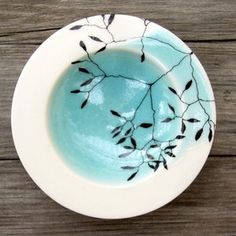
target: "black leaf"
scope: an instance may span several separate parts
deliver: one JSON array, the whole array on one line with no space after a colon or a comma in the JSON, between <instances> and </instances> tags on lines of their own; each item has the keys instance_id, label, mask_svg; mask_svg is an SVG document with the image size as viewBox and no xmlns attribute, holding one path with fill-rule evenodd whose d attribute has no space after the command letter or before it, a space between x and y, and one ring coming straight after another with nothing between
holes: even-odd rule
<instances>
[{"instance_id":1,"label":"black leaf","mask_svg":"<svg viewBox=\"0 0 236 236\"><path fill-rule=\"evenodd\" d=\"M144 51L141 56L141 61L142 63L145 59L145 56Z\"/></svg>"},{"instance_id":2,"label":"black leaf","mask_svg":"<svg viewBox=\"0 0 236 236\"><path fill-rule=\"evenodd\" d=\"M77 25L72 27L71 26L70 30L77 30L81 28L83 26L81 25Z\"/></svg>"},{"instance_id":3,"label":"black leaf","mask_svg":"<svg viewBox=\"0 0 236 236\"><path fill-rule=\"evenodd\" d=\"M96 54L105 50L106 48L106 46L105 46L101 48L94 54Z\"/></svg>"},{"instance_id":4,"label":"black leaf","mask_svg":"<svg viewBox=\"0 0 236 236\"><path fill-rule=\"evenodd\" d=\"M89 73L87 74L91 73L85 68L79 68L79 71L85 73Z\"/></svg>"},{"instance_id":5,"label":"black leaf","mask_svg":"<svg viewBox=\"0 0 236 236\"><path fill-rule=\"evenodd\" d=\"M168 105L171 111L175 114L175 110L174 107L169 104Z\"/></svg>"},{"instance_id":6,"label":"black leaf","mask_svg":"<svg viewBox=\"0 0 236 236\"><path fill-rule=\"evenodd\" d=\"M133 147L129 146L124 146L125 149L133 149Z\"/></svg>"},{"instance_id":7,"label":"black leaf","mask_svg":"<svg viewBox=\"0 0 236 236\"><path fill-rule=\"evenodd\" d=\"M165 154L169 155L171 157L175 157L175 156L172 152L166 151L165 150Z\"/></svg>"},{"instance_id":8,"label":"black leaf","mask_svg":"<svg viewBox=\"0 0 236 236\"><path fill-rule=\"evenodd\" d=\"M125 138L124 137L120 139L116 144L118 144L122 143L127 139Z\"/></svg>"},{"instance_id":9,"label":"black leaf","mask_svg":"<svg viewBox=\"0 0 236 236\"><path fill-rule=\"evenodd\" d=\"M115 15L116 14L110 14L108 21L108 26L107 27L113 22Z\"/></svg>"},{"instance_id":10,"label":"black leaf","mask_svg":"<svg viewBox=\"0 0 236 236\"><path fill-rule=\"evenodd\" d=\"M89 85L92 81L94 79L90 79L84 82L80 85L81 87L84 86Z\"/></svg>"},{"instance_id":11,"label":"black leaf","mask_svg":"<svg viewBox=\"0 0 236 236\"><path fill-rule=\"evenodd\" d=\"M156 159L152 156L152 155L147 153L147 157L152 160Z\"/></svg>"},{"instance_id":12,"label":"black leaf","mask_svg":"<svg viewBox=\"0 0 236 236\"><path fill-rule=\"evenodd\" d=\"M125 136L126 136L131 132L132 128L130 128L125 132Z\"/></svg>"},{"instance_id":13,"label":"black leaf","mask_svg":"<svg viewBox=\"0 0 236 236\"><path fill-rule=\"evenodd\" d=\"M72 90L71 93L76 93L74 94L80 93L80 90Z\"/></svg>"},{"instance_id":14,"label":"black leaf","mask_svg":"<svg viewBox=\"0 0 236 236\"><path fill-rule=\"evenodd\" d=\"M135 149L136 147L136 142L134 138L132 136L130 139L132 144Z\"/></svg>"},{"instance_id":15,"label":"black leaf","mask_svg":"<svg viewBox=\"0 0 236 236\"><path fill-rule=\"evenodd\" d=\"M100 42L104 42L102 40L97 37L93 36L89 36L92 40Z\"/></svg>"},{"instance_id":16,"label":"black leaf","mask_svg":"<svg viewBox=\"0 0 236 236\"><path fill-rule=\"evenodd\" d=\"M117 132L111 137L114 138L120 134L121 132L121 130Z\"/></svg>"},{"instance_id":17,"label":"black leaf","mask_svg":"<svg viewBox=\"0 0 236 236\"><path fill-rule=\"evenodd\" d=\"M149 147L151 148L155 148L160 146L158 144L154 144Z\"/></svg>"},{"instance_id":18,"label":"black leaf","mask_svg":"<svg viewBox=\"0 0 236 236\"><path fill-rule=\"evenodd\" d=\"M177 94L177 93L173 88L169 87L168 87L171 92L175 94Z\"/></svg>"},{"instance_id":19,"label":"black leaf","mask_svg":"<svg viewBox=\"0 0 236 236\"><path fill-rule=\"evenodd\" d=\"M139 125L140 127L144 128L148 128L152 126L154 124L148 123L143 123Z\"/></svg>"},{"instance_id":20,"label":"black leaf","mask_svg":"<svg viewBox=\"0 0 236 236\"><path fill-rule=\"evenodd\" d=\"M84 51L87 51L87 49L83 41L80 41L80 45L82 49L83 48Z\"/></svg>"},{"instance_id":21,"label":"black leaf","mask_svg":"<svg viewBox=\"0 0 236 236\"><path fill-rule=\"evenodd\" d=\"M148 162L148 166L153 169L155 170L155 166L151 164Z\"/></svg>"},{"instance_id":22,"label":"black leaf","mask_svg":"<svg viewBox=\"0 0 236 236\"><path fill-rule=\"evenodd\" d=\"M152 162L156 163L161 163L161 161L157 160Z\"/></svg>"},{"instance_id":23,"label":"black leaf","mask_svg":"<svg viewBox=\"0 0 236 236\"><path fill-rule=\"evenodd\" d=\"M192 80L188 81L185 87L185 90L188 90L190 88L192 84Z\"/></svg>"},{"instance_id":24,"label":"black leaf","mask_svg":"<svg viewBox=\"0 0 236 236\"><path fill-rule=\"evenodd\" d=\"M184 122L182 120L181 133L183 134L185 132L186 128L186 126Z\"/></svg>"},{"instance_id":25,"label":"black leaf","mask_svg":"<svg viewBox=\"0 0 236 236\"><path fill-rule=\"evenodd\" d=\"M189 118L191 119L186 120L191 123L200 122L200 120L193 118Z\"/></svg>"},{"instance_id":26,"label":"black leaf","mask_svg":"<svg viewBox=\"0 0 236 236\"><path fill-rule=\"evenodd\" d=\"M167 164L165 159L163 159L163 164L164 168L168 170Z\"/></svg>"},{"instance_id":27,"label":"black leaf","mask_svg":"<svg viewBox=\"0 0 236 236\"><path fill-rule=\"evenodd\" d=\"M117 112L113 110L110 110L110 111L114 116L121 117L121 115Z\"/></svg>"},{"instance_id":28,"label":"black leaf","mask_svg":"<svg viewBox=\"0 0 236 236\"><path fill-rule=\"evenodd\" d=\"M129 151L131 152L124 153L119 155L119 158L123 158L126 157L132 153L134 151Z\"/></svg>"},{"instance_id":29,"label":"black leaf","mask_svg":"<svg viewBox=\"0 0 236 236\"><path fill-rule=\"evenodd\" d=\"M202 128L198 130L195 136L195 140L197 141L201 136L203 132L203 128Z\"/></svg>"},{"instance_id":30,"label":"black leaf","mask_svg":"<svg viewBox=\"0 0 236 236\"><path fill-rule=\"evenodd\" d=\"M159 167L160 161L155 162L156 164L155 163L155 167L154 171L156 171Z\"/></svg>"},{"instance_id":31,"label":"black leaf","mask_svg":"<svg viewBox=\"0 0 236 236\"><path fill-rule=\"evenodd\" d=\"M87 103L88 99L86 99L86 101L85 99L81 105L81 109L83 109Z\"/></svg>"},{"instance_id":32,"label":"black leaf","mask_svg":"<svg viewBox=\"0 0 236 236\"><path fill-rule=\"evenodd\" d=\"M173 120L173 118L167 118L161 122L166 123L167 123Z\"/></svg>"},{"instance_id":33,"label":"black leaf","mask_svg":"<svg viewBox=\"0 0 236 236\"><path fill-rule=\"evenodd\" d=\"M186 137L183 135L178 135L177 134L176 139L182 139Z\"/></svg>"},{"instance_id":34,"label":"black leaf","mask_svg":"<svg viewBox=\"0 0 236 236\"><path fill-rule=\"evenodd\" d=\"M137 167L131 166L122 166L121 168L125 170L129 170L134 169Z\"/></svg>"},{"instance_id":35,"label":"black leaf","mask_svg":"<svg viewBox=\"0 0 236 236\"><path fill-rule=\"evenodd\" d=\"M139 171L134 172L127 180L128 181L132 180L136 175L138 172Z\"/></svg>"},{"instance_id":36,"label":"black leaf","mask_svg":"<svg viewBox=\"0 0 236 236\"><path fill-rule=\"evenodd\" d=\"M70 64L74 64L81 63L84 61L78 60L76 61L74 61Z\"/></svg>"},{"instance_id":37,"label":"black leaf","mask_svg":"<svg viewBox=\"0 0 236 236\"><path fill-rule=\"evenodd\" d=\"M112 133L114 133L119 130L121 126L117 126L119 127L115 127L111 132Z\"/></svg>"},{"instance_id":38,"label":"black leaf","mask_svg":"<svg viewBox=\"0 0 236 236\"><path fill-rule=\"evenodd\" d=\"M172 145L165 147L164 151L165 150L170 149L174 149L177 145Z\"/></svg>"},{"instance_id":39,"label":"black leaf","mask_svg":"<svg viewBox=\"0 0 236 236\"><path fill-rule=\"evenodd\" d=\"M212 139L213 134L212 136L212 130L213 129L209 128L209 132L208 139L210 143Z\"/></svg>"}]
</instances>

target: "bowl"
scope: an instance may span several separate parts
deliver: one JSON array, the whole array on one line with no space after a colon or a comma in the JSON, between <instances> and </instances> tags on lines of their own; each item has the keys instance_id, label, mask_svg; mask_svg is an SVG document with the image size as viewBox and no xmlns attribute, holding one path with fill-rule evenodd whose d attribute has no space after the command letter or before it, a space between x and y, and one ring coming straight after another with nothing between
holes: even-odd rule
<instances>
[{"instance_id":1,"label":"bowl","mask_svg":"<svg viewBox=\"0 0 236 236\"><path fill-rule=\"evenodd\" d=\"M79 213L94 217L112 219L132 217L146 213L159 208L172 200L185 190L195 178L205 163L211 147L215 131L216 119L214 96L206 73L193 51L175 35L157 24L147 20L132 16L116 14L105 14L86 18L72 23L59 30L45 41L33 54L22 71L15 90L12 105L12 130L15 145L21 161L26 170L37 185L49 196L62 205Z\"/></svg>"}]
</instances>

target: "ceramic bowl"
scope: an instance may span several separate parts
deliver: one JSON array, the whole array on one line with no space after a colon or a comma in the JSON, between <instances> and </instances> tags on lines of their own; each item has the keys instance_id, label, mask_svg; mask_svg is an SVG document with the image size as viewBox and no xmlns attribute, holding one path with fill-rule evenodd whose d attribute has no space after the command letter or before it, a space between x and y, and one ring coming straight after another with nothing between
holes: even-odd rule
<instances>
[{"instance_id":1,"label":"ceramic bowl","mask_svg":"<svg viewBox=\"0 0 236 236\"><path fill-rule=\"evenodd\" d=\"M201 64L190 48L171 32L152 22L132 16L108 14L86 18L70 24L58 31L50 37L36 50L23 69L15 90L12 108L12 130L15 145L20 158L26 170L38 186L55 201L72 210L86 215L101 218L123 218L137 216L161 207L171 201L189 186L204 165L211 147L215 130L216 118L214 98L209 80Z\"/></svg>"}]
</instances>

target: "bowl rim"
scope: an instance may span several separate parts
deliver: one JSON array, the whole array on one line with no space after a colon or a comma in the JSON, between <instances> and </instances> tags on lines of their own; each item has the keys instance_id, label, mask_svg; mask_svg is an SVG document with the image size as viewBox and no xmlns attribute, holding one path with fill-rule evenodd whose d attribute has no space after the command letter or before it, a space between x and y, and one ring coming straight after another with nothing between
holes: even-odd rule
<instances>
[{"instance_id":1,"label":"bowl rim","mask_svg":"<svg viewBox=\"0 0 236 236\"><path fill-rule=\"evenodd\" d=\"M35 183L49 196L57 202L70 210L86 215L99 218L110 219L126 218L144 214L159 208L171 201L184 191L192 182L196 177L202 168L208 156L213 142L207 143L199 143L189 150L177 161L171 167L167 172L162 171L145 179L136 183L121 187L102 185L92 182L80 176L70 169L58 156L58 154L51 142L47 129L46 111L48 106L48 100L55 82L68 62L77 59L79 52L82 58L85 54L84 50L78 48L78 42L87 35L84 33L76 33L70 28L83 24L98 24L101 17L99 15L76 21L64 27L56 32L40 45L30 58L24 67L17 83L13 97L11 116L11 121L12 133L15 146L20 159L24 167ZM116 20L120 22L114 30L124 35L131 33L137 33L143 25L144 20L134 16L118 14L115 14ZM153 28L160 32L168 32L187 51L191 52L187 45L176 36L164 28L155 23L151 23ZM210 94L214 98L210 83L205 71L196 56L191 54L198 66L198 70L204 75L204 79L208 85ZM216 120L215 104L213 103L211 107L214 115L213 120ZM91 52L97 51L97 44L91 44ZM103 16L109 20L110 14ZM125 29L121 26L126 23ZM97 32L94 28L92 32ZM144 200L148 198L148 202Z\"/></svg>"}]
</instances>

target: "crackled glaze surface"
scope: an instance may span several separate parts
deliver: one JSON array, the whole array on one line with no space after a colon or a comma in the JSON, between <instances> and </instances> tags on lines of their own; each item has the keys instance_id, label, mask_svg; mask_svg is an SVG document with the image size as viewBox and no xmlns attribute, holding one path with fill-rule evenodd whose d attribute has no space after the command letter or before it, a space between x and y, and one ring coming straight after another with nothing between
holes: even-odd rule
<instances>
[{"instance_id":1,"label":"crackled glaze surface","mask_svg":"<svg viewBox=\"0 0 236 236\"><path fill-rule=\"evenodd\" d=\"M82 24L75 24L67 30L74 34L82 34L87 36L78 42L78 47L85 52L86 56L78 56L77 60L68 62L68 66L54 87L48 109L50 134L55 145L65 162L79 174L94 181L119 184L140 179L157 171L168 171L168 167L184 153L198 142L211 142L215 128L214 100L209 83L198 61L190 49L172 34L166 30L149 21L136 18L141 30L132 35L126 35L121 37L117 31L113 30L113 26L124 20L120 15L104 15L85 19ZM90 50L90 45L95 45L96 49ZM134 24L133 20L125 22L129 24Z\"/></svg>"}]
</instances>

